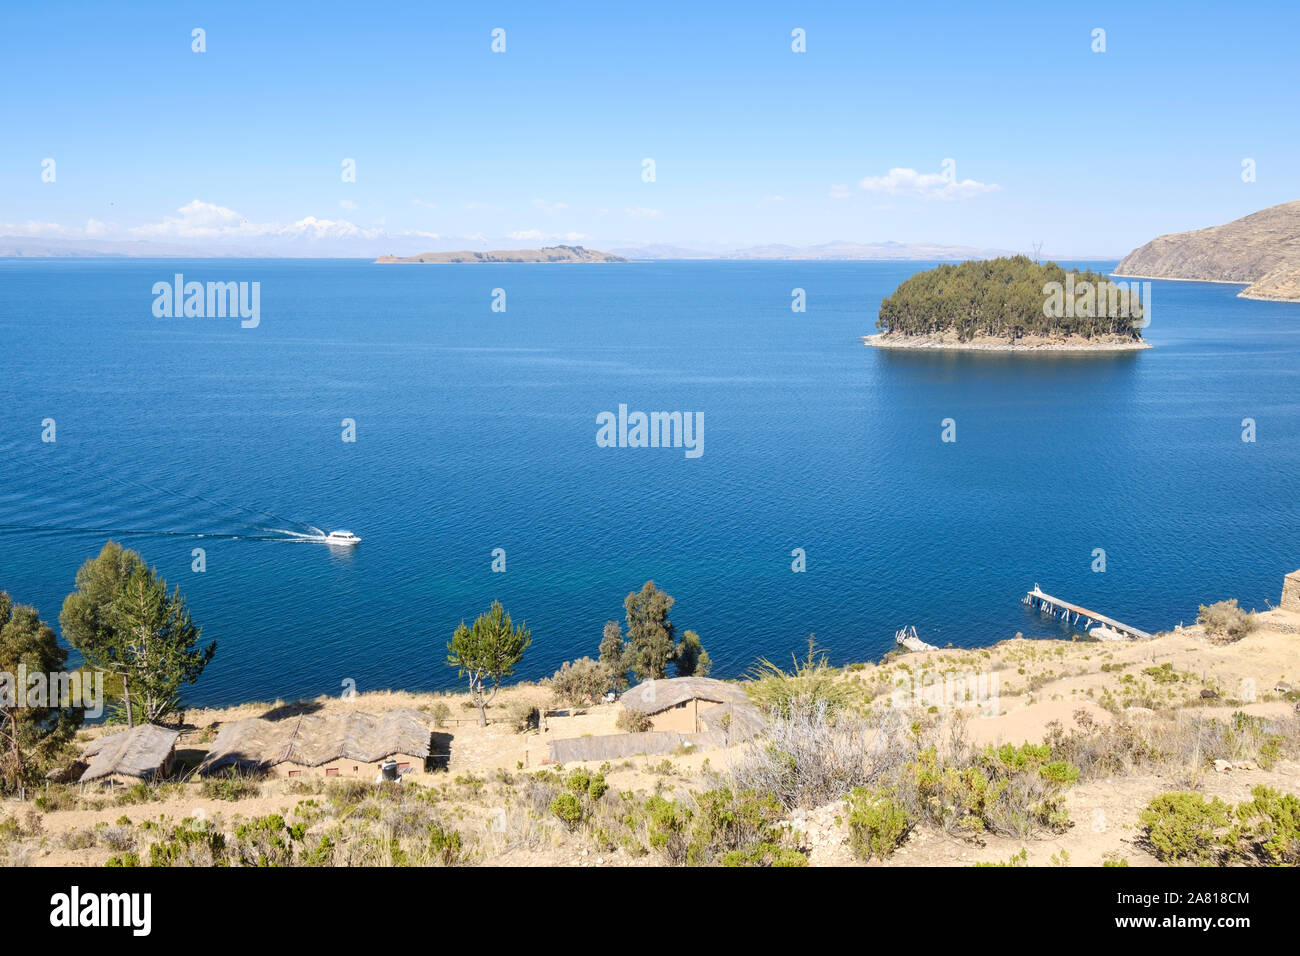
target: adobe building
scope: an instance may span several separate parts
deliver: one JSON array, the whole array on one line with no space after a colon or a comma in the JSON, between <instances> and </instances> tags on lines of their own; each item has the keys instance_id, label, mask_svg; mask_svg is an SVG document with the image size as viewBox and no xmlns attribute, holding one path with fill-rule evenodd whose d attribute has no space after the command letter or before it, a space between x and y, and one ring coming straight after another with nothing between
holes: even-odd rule
<instances>
[{"instance_id":1,"label":"adobe building","mask_svg":"<svg viewBox=\"0 0 1300 956\"><path fill-rule=\"evenodd\" d=\"M424 773L429 765L432 734L428 716L409 708L398 708L377 716L361 713L321 716L303 715L277 720L246 718L222 727L198 771L202 776L239 768L289 778L326 777L356 777L375 780L384 761L395 761L398 774Z\"/></svg>"},{"instance_id":2,"label":"adobe building","mask_svg":"<svg viewBox=\"0 0 1300 956\"><path fill-rule=\"evenodd\" d=\"M728 729L734 739L742 739L751 735L762 725L761 717L743 690L733 684L704 677L685 677L645 681L623 694L620 702L624 709L642 712L650 716L652 731L675 731L681 733L701 733Z\"/></svg>"}]
</instances>

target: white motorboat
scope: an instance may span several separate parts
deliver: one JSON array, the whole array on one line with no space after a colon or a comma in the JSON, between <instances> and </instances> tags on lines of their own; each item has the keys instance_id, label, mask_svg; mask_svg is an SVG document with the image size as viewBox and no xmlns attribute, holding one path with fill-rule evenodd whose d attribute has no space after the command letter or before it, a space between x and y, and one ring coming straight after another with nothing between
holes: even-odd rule
<instances>
[{"instance_id":1,"label":"white motorboat","mask_svg":"<svg viewBox=\"0 0 1300 956\"><path fill-rule=\"evenodd\" d=\"M350 531L342 530L335 530L330 532L325 538L326 544L341 546L353 546L360 543L361 539Z\"/></svg>"}]
</instances>

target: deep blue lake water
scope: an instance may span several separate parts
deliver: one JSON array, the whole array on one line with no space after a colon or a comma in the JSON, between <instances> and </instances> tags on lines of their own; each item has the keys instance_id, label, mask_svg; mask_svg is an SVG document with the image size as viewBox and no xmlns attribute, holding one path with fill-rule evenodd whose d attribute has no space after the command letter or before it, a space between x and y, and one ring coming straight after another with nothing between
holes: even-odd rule
<instances>
[{"instance_id":1,"label":"deep blue lake water","mask_svg":"<svg viewBox=\"0 0 1300 956\"><path fill-rule=\"evenodd\" d=\"M813 631L835 663L878 658L905 624L933 643L975 647L1013 636L1066 634L1018 603L1032 585L1151 631L1194 619L1198 604L1235 595L1248 607L1278 601L1283 575L1300 566L1300 305L1237 300L1237 286L1156 281L1148 352L1118 356L899 354L863 348L882 297L927 263L668 262L613 265L383 267L360 261L1 260L0 586L54 625L78 567L111 536L138 551L184 594L218 655L186 700L204 705L339 692L348 677L361 689L453 687L444 645L454 627L499 598L535 637L518 677L548 676L564 660L595 653L605 620L622 617L622 598L651 577L675 597L674 624L699 631L721 677L738 676L761 655L788 660ZM236 319L154 318L152 286L179 271L189 280L261 282L261 325L243 330ZM596 415L628 408L704 413L704 454L691 460L678 448L598 448ZM349 528L365 540L352 553L291 539L311 528ZM807 312L790 311L792 288L807 290ZM942 419L956 419L957 442L940 442ZM191 571L192 548L206 548L206 572ZM506 549L506 573L491 572L492 549ZM792 549L806 549L807 572L792 573ZM1256 420L1257 442L1242 442L1242 419ZM356 443L341 441L343 418L356 420ZM507 312L491 311L494 288L506 289ZM41 442L43 419L56 420L57 441ZM1106 550L1106 572L1091 571L1095 547Z\"/></svg>"}]
</instances>

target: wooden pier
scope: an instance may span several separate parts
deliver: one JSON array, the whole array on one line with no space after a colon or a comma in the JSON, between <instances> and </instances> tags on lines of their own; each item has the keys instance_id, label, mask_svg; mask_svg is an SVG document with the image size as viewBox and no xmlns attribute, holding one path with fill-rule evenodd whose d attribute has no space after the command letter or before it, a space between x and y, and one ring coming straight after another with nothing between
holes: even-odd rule
<instances>
[{"instance_id":1,"label":"wooden pier","mask_svg":"<svg viewBox=\"0 0 1300 956\"><path fill-rule=\"evenodd\" d=\"M1150 639L1152 635L1106 616L1044 593L1035 583L1034 588L1022 599L1022 603L1076 627L1080 627L1091 635L1104 638L1111 636L1104 631L1112 632L1116 637L1131 640ZM1097 634L1093 633L1094 624L1103 631Z\"/></svg>"}]
</instances>

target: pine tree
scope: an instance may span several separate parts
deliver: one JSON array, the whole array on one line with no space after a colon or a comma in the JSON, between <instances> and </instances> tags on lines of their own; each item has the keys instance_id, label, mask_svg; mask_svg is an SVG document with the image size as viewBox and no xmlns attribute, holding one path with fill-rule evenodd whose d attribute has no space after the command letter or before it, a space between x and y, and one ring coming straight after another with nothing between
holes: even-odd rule
<instances>
[{"instance_id":1,"label":"pine tree","mask_svg":"<svg viewBox=\"0 0 1300 956\"><path fill-rule=\"evenodd\" d=\"M60 646L53 630L40 619L34 607L14 604L6 592L0 591L0 671L8 678L0 687L0 791L8 793L38 782L45 768L71 740L84 715L75 701L61 701L51 698L52 675L62 671L66 660L66 651ZM44 699L33 701L27 687L19 686L14 679L20 670L27 675L43 675L46 682Z\"/></svg>"},{"instance_id":2,"label":"pine tree","mask_svg":"<svg viewBox=\"0 0 1300 956\"><path fill-rule=\"evenodd\" d=\"M121 710L129 727L139 722L158 722L179 709L181 684L194 683L215 654L216 642L200 648L201 629L194 623L178 587L172 594L154 569L147 567L139 554L109 541L98 556L85 562L76 575L76 590L66 598L59 619L65 637L82 655L88 666L119 677L122 697Z\"/></svg>"},{"instance_id":3,"label":"pine tree","mask_svg":"<svg viewBox=\"0 0 1300 956\"><path fill-rule=\"evenodd\" d=\"M447 666L458 668L458 677L467 678L470 692L479 711L480 725L486 727L486 707L495 697L502 680L513 673L531 642L531 634L524 622L517 629L499 601L494 600L489 611L479 616L471 628L462 620L447 645ZM491 695L485 699L486 685L491 682Z\"/></svg>"}]
</instances>

